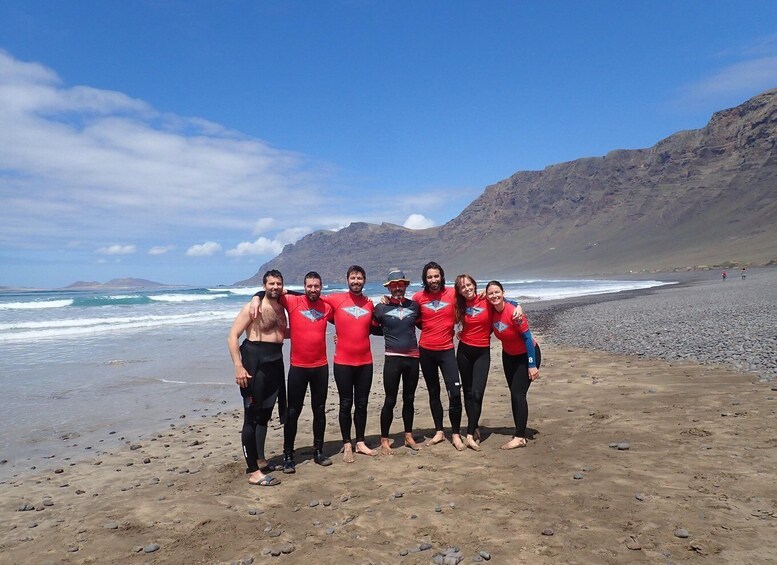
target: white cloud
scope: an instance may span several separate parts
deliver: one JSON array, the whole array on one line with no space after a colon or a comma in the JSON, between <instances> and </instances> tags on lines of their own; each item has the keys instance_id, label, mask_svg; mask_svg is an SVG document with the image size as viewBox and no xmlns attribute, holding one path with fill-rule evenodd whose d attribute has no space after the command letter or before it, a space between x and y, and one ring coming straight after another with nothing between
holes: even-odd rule
<instances>
[{"instance_id":1,"label":"white cloud","mask_svg":"<svg viewBox=\"0 0 777 565\"><path fill-rule=\"evenodd\" d=\"M403 225L406 228L415 230L420 229L424 229L432 227L436 224L434 221L420 214L411 214L406 220Z\"/></svg>"},{"instance_id":2,"label":"white cloud","mask_svg":"<svg viewBox=\"0 0 777 565\"><path fill-rule=\"evenodd\" d=\"M176 248L172 245L167 245L165 246L155 246L149 249L148 254L151 255L161 255L166 253Z\"/></svg>"},{"instance_id":3,"label":"white cloud","mask_svg":"<svg viewBox=\"0 0 777 565\"><path fill-rule=\"evenodd\" d=\"M294 243L312 231L314 230L308 226L298 226L289 228L278 233L274 239L283 245L290 243Z\"/></svg>"},{"instance_id":4,"label":"white cloud","mask_svg":"<svg viewBox=\"0 0 777 565\"><path fill-rule=\"evenodd\" d=\"M100 254L111 255L121 255L132 254L136 252L136 245L111 245L113 246L104 247L97 249L96 252Z\"/></svg>"},{"instance_id":5,"label":"white cloud","mask_svg":"<svg viewBox=\"0 0 777 565\"><path fill-rule=\"evenodd\" d=\"M259 219L258 219L254 225L253 232L255 235L263 233L275 225L275 219L271 217L264 217Z\"/></svg>"},{"instance_id":6,"label":"white cloud","mask_svg":"<svg viewBox=\"0 0 777 565\"><path fill-rule=\"evenodd\" d=\"M740 62L722 69L712 76L693 84L686 88L685 96L694 99L717 98L728 96L751 96L761 91L774 87L777 74L777 56L771 56Z\"/></svg>"},{"instance_id":7,"label":"white cloud","mask_svg":"<svg viewBox=\"0 0 777 565\"><path fill-rule=\"evenodd\" d=\"M233 249L229 250L225 253L229 256L264 255L276 255L281 252L283 245L277 241L271 240L265 237L260 237L253 242L241 242Z\"/></svg>"},{"instance_id":8,"label":"white cloud","mask_svg":"<svg viewBox=\"0 0 777 565\"><path fill-rule=\"evenodd\" d=\"M213 255L218 252L222 249L221 245L215 242L205 242L207 243L193 245L187 249L186 254L188 256L209 256Z\"/></svg>"}]
</instances>

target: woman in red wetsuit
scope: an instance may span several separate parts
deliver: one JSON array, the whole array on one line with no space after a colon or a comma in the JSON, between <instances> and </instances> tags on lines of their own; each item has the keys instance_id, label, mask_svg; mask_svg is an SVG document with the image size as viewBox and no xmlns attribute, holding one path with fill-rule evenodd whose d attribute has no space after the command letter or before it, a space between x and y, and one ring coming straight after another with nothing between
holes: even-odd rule
<instances>
[{"instance_id":1,"label":"woman in red wetsuit","mask_svg":"<svg viewBox=\"0 0 777 565\"><path fill-rule=\"evenodd\" d=\"M513 312L515 308L512 304L505 302L503 286L497 281L490 281L486 287L487 298L493 307L491 323L494 334L503 344L502 360L504 370L511 397L511 403L515 426L514 437L500 448L511 449L526 446L526 431L528 416L527 392L531 382L539 377L539 359L535 356L539 349L535 350L535 344L525 316L518 322L513 321Z\"/></svg>"},{"instance_id":2,"label":"woman in red wetsuit","mask_svg":"<svg viewBox=\"0 0 777 565\"><path fill-rule=\"evenodd\" d=\"M480 451L479 440L479 423L490 364L491 319L493 307L484 293L478 294L476 281L470 274L460 274L455 279L456 301L456 321L461 324L461 330L458 334L457 363L464 393L464 405L468 420L467 431L464 444L474 450ZM515 308L513 315L518 321L523 313L519 303L510 301Z\"/></svg>"}]
</instances>

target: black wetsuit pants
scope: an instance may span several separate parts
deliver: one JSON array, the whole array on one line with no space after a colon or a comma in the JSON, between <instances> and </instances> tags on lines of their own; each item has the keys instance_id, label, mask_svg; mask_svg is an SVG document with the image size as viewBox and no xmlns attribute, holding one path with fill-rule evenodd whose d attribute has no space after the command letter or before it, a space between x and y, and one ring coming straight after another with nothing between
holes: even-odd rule
<instances>
[{"instance_id":1,"label":"black wetsuit pants","mask_svg":"<svg viewBox=\"0 0 777 565\"><path fill-rule=\"evenodd\" d=\"M240 389L244 405L244 420L241 435L241 441L247 466L247 474L259 470L257 461L265 459L264 449L267 432L267 428L276 400L281 396L281 403L285 404L284 366L282 352L282 343L255 342L245 339L240 347L242 365L251 376L247 387ZM282 411L286 406L281 406Z\"/></svg>"},{"instance_id":2,"label":"black wetsuit pants","mask_svg":"<svg viewBox=\"0 0 777 565\"><path fill-rule=\"evenodd\" d=\"M367 410L370 390L373 378L373 363L355 366L334 363L334 376L339 395L339 421L343 443L351 443L351 425L354 424L357 442L364 442L367 419ZM355 405L355 411L351 416Z\"/></svg>"},{"instance_id":3,"label":"black wetsuit pants","mask_svg":"<svg viewBox=\"0 0 777 565\"><path fill-rule=\"evenodd\" d=\"M464 393L464 405L468 418L467 435L473 435L478 427L482 409L483 400L488 378L490 363L490 346L480 347L468 345L460 342L457 351L457 362Z\"/></svg>"},{"instance_id":4,"label":"black wetsuit pants","mask_svg":"<svg viewBox=\"0 0 777 565\"><path fill-rule=\"evenodd\" d=\"M455 353L453 348L445 350L431 350L419 347L420 355L420 365L429 395L430 407L436 431L443 431L443 410L440 397L441 392L438 369L442 372L443 379L445 383L449 399L449 417L453 434L460 434L461 418L462 414L461 385L459 378Z\"/></svg>"},{"instance_id":5,"label":"black wetsuit pants","mask_svg":"<svg viewBox=\"0 0 777 565\"><path fill-rule=\"evenodd\" d=\"M288 409L286 421L284 428L284 455L293 455L298 421L304 402L305 395L309 383L311 394L311 404L313 415L313 441L314 449L323 450L324 436L326 424L325 413L325 406L328 388L328 365L312 368L302 368L291 365L288 376Z\"/></svg>"},{"instance_id":6,"label":"black wetsuit pants","mask_svg":"<svg viewBox=\"0 0 777 565\"><path fill-rule=\"evenodd\" d=\"M510 392L512 409L515 427L515 437L525 438L528 418L528 409L527 394L531 381L528 374L528 356L526 353L518 355L511 355L502 351L502 361L507 382Z\"/></svg>"},{"instance_id":7,"label":"black wetsuit pants","mask_svg":"<svg viewBox=\"0 0 777 565\"><path fill-rule=\"evenodd\" d=\"M382 438L388 437L399 390L400 380L402 383L402 415L405 433L411 433L414 419L414 399L419 377L419 359L405 356L386 355L384 364L383 375L385 398L380 417L381 433Z\"/></svg>"}]
</instances>

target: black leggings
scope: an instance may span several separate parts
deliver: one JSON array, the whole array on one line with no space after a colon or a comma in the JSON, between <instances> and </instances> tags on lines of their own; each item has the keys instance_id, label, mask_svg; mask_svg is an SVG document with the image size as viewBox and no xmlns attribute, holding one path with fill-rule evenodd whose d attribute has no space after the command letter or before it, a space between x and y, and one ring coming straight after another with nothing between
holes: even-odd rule
<instances>
[{"instance_id":1,"label":"black leggings","mask_svg":"<svg viewBox=\"0 0 777 565\"><path fill-rule=\"evenodd\" d=\"M343 443L351 443L351 423L355 424L356 442L364 442L367 417L367 408L373 376L373 364L354 366L334 363L334 376L340 398L339 421ZM355 409L352 417L351 412L355 404Z\"/></svg>"},{"instance_id":2,"label":"black leggings","mask_svg":"<svg viewBox=\"0 0 777 565\"><path fill-rule=\"evenodd\" d=\"M526 353L518 355L511 355L502 351L502 360L505 374L511 397L511 403L515 427L515 437L525 438L528 418L528 411L527 394L531 381L528 374L528 356Z\"/></svg>"},{"instance_id":3,"label":"black leggings","mask_svg":"<svg viewBox=\"0 0 777 565\"><path fill-rule=\"evenodd\" d=\"M393 417L393 410L396 404L401 379L403 385L402 392L402 398L403 402L402 413L405 433L411 433L414 419L414 398L419 378L419 359L411 357L386 355L384 365L383 376L385 399L381 412L380 422L381 426L381 437L386 439L389 435L390 427Z\"/></svg>"},{"instance_id":4,"label":"black leggings","mask_svg":"<svg viewBox=\"0 0 777 565\"><path fill-rule=\"evenodd\" d=\"M464 405L468 418L467 435L473 435L478 427L482 409L484 394L487 383L490 364L490 346L480 347L468 345L460 342L457 351L457 362L464 392Z\"/></svg>"},{"instance_id":5,"label":"black leggings","mask_svg":"<svg viewBox=\"0 0 777 565\"><path fill-rule=\"evenodd\" d=\"M312 368L302 368L291 365L288 376L288 408L287 419L284 429L284 455L293 455L298 421L303 405L308 383L310 384L311 398L311 404L313 415L313 426L314 448L319 450L323 449L325 427L326 427L325 406L328 388L328 365Z\"/></svg>"},{"instance_id":6,"label":"black leggings","mask_svg":"<svg viewBox=\"0 0 777 565\"><path fill-rule=\"evenodd\" d=\"M282 354L282 344L244 340L240 347L242 365L251 376L247 387L240 389L244 407L244 419L241 435L242 448L247 467L247 473L259 471L258 460L265 460L265 443L267 432L267 425L271 417L273 408L282 390L285 390L284 377L284 366Z\"/></svg>"},{"instance_id":7,"label":"black leggings","mask_svg":"<svg viewBox=\"0 0 777 565\"><path fill-rule=\"evenodd\" d=\"M443 410L440 398L440 386L438 368L441 372L445 383L449 399L449 417L453 434L460 434L460 429L462 412L461 389L456 361L455 353L453 348L440 351L420 348L420 365L428 391L430 407L436 431L443 431Z\"/></svg>"}]
</instances>

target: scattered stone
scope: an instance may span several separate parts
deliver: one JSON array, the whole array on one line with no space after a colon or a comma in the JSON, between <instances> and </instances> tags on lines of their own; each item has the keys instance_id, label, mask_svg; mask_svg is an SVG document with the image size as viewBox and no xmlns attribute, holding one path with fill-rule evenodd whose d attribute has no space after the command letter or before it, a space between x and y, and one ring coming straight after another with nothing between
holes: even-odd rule
<instances>
[{"instance_id":1,"label":"scattered stone","mask_svg":"<svg viewBox=\"0 0 777 565\"><path fill-rule=\"evenodd\" d=\"M327 535L331 535L335 533L335 529L330 527L326 529L326 533Z\"/></svg>"},{"instance_id":2,"label":"scattered stone","mask_svg":"<svg viewBox=\"0 0 777 565\"><path fill-rule=\"evenodd\" d=\"M45 506L49 507L54 505L54 503L52 499L50 498L45 498L42 503Z\"/></svg>"},{"instance_id":3,"label":"scattered stone","mask_svg":"<svg viewBox=\"0 0 777 565\"><path fill-rule=\"evenodd\" d=\"M159 550L160 546L156 543L152 543L147 545L144 547L144 552L147 553L153 553Z\"/></svg>"},{"instance_id":4,"label":"scattered stone","mask_svg":"<svg viewBox=\"0 0 777 565\"><path fill-rule=\"evenodd\" d=\"M547 528L542 531L542 535L547 536L553 536L555 532L554 531L554 530L550 528Z\"/></svg>"},{"instance_id":5,"label":"scattered stone","mask_svg":"<svg viewBox=\"0 0 777 565\"><path fill-rule=\"evenodd\" d=\"M342 502L346 502L351 499L349 494L344 494L340 497L340 501Z\"/></svg>"},{"instance_id":6,"label":"scattered stone","mask_svg":"<svg viewBox=\"0 0 777 565\"><path fill-rule=\"evenodd\" d=\"M629 450L630 448L630 444L627 442L621 442L617 444L617 449L620 450Z\"/></svg>"},{"instance_id":7,"label":"scattered stone","mask_svg":"<svg viewBox=\"0 0 777 565\"><path fill-rule=\"evenodd\" d=\"M421 543L419 546L419 550L421 551L425 551L428 550L432 548L432 545L429 543Z\"/></svg>"},{"instance_id":8,"label":"scattered stone","mask_svg":"<svg viewBox=\"0 0 777 565\"><path fill-rule=\"evenodd\" d=\"M644 501L645 499L644 495L641 493L636 493L635 495L635 499L639 501Z\"/></svg>"},{"instance_id":9,"label":"scattered stone","mask_svg":"<svg viewBox=\"0 0 777 565\"><path fill-rule=\"evenodd\" d=\"M77 546L70 546L67 548L67 552L72 553L78 552L79 551L79 547Z\"/></svg>"},{"instance_id":10,"label":"scattered stone","mask_svg":"<svg viewBox=\"0 0 777 565\"><path fill-rule=\"evenodd\" d=\"M328 507L331 506L331 500L323 500L322 503L324 507Z\"/></svg>"},{"instance_id":11,"label":"scattered stone","mask_svg":"<svg viewBox=\"0 0 777 565\"><path fill-rule=\"evenodd\" d=\"M319 505L319 501L317 500L313 500L309 503L309 507L314 508L312 507L316 507Z\"/></svg>"},{"instance_id":12,"label":"scattered stone","mask_svg":"<svg viewBox=\"0 0 777 565\"><path fill-rule=\"evenodd\" d=\"M31 511L35 509L36 508L32 505L28 503L24 503L19 506L18 511L22 512L25 511Z\"/></svg>"},{"instance_id":13,"label":"scattered stone","mask_svg":"<svg viewBox=\"0 0 777 565\"><path fill-rule=\"evenodd\" d=\"M612 448L616 448L618 447L618 443L616 442L611 442L610 444L609 442L609 447Z\"/></svg>"},{"instance_id":14,"label":"scattered stone","mask_svg":"<svg viewBox=\"0 0 777 565\"><path fill-rule=\"evenodd\" d=\"M626 543L626 547L630 550L632 550L637 551L642 549L641 545L635 536L631 536L630 540Z\"/></svg>"},{"instance_id":15,"label":"scattered stone","mask_svg":"<svg viewBox=\"0 0 777 565\"><path fill-rule=\"evenodd\" d=\"M115 530L119 528L119 525L115 522L108 522L104 524L104 528L106 529Z\"/></svg>"},{"instance_id":16,"label":"scattered stone","mask_svg":"<svg viewBox=\"0 0 777 565\"><path fill-rule=\"evenodd\" d=\"M580 472L578 472L573 475L573 479L578 480L580 480L584 478L584 474Z\"/></svg>"},{"instance_id":17,"label":"scattered stone","mask_svg":"<svg viewBox=\"0 0 777 565\"><path fill-rule=\"evenodd\" d=\"M407 549L404 548L400 550L399 553L400 556L407 556L409 552Z\"/></svg>"},{"instance_id":18,"label":"scattered stone","mask_svg":"<svg viewBox=\"0 0 777 565\"><path fill-rule=\"evenodd\" d=\"M290 554L295 550L295 546L292 544L288 543L280 547L282 553L285 554Z\"/></svg>"},{"instance_id":19,"label":"scattered stone","mask_svg":"<svg viewBox=\"0 0 777 565\"><path fill-rule=\"evenodd\" d=\"M281 536L282 532L281 530L274 530L268 533L269 537L276 538Z\"/></svg>"},{"instance_id":20,"label":"scattered stone","mask_svg":"<svg viewBox=\"0 0 777 565\"><path fill-rule=\"evenodd\" d=\"M674 535L679 538L684 539L689 537L689 532L684 528L679 528L675 530Z\"/></svg>"},{"instance_id":21,"label":"scattered stone","mask_svg":"<svg viewBox=\"0 0 777 565\"><path fill-rule=\"evenodd\" d=\"M483 550L482 549L479 553L479 556L483 558L484 560L488 561L491 559L491 555L490 552Z\"/></svg>"},{"instance_id":22,"label":"scattered stone","mask_svg":"<svg viewBox=\"0 0 777 565\"><path fill-rule=\"evenodd\" d=\"M394 498L397 499L402 498L404 494L402 491L398 491L393 494Z\"/></svg>"},{"instance_id":23,"label":"scattered stone","mask_svg":"<svg viewBox=\"0 0 777 565\"><path fill-rule=\"evenodd\" d=\"M249 509L248 512L249 515L256 516L258 513L259 512L255 509Z\"/></svg>"},{"instance_id":24,"label":"scattered stone","mask_svg":"<svg viewBox=\"0 0 777 565\"><path fill-rule=\"evenodd\" d=\"M130 446L130 450L133 451L140 449L143 446L139 444L133 444L131 445Z\"/></svg>"},{"instance_id":25,"label":"scattered stone","mask_svg":"<svg viewBox=\"0 0 777 565\"><path fill-rule=\"evenodd\" d=\"M151 461L151 459L147 457L143 459L143 463L145 464L149 464Z\"/></svg>"},{"instance_id":26,"label":"scattered stone","mask_svg":"<svg viewBox=\"0 0 777 565\"><path fill-rule=\"evenodd\" d=\"M280 549L274 548L273 547L270 554L275 557L280 556L282 552L281 551Z\"/></svg>"},{"instance_id":27,"label":"scattered stone","mask_svg":"<svg viewBox=\"0 0 777 565\"><path fill-rule=\"evenodd\" d=\"M64 469L60 468L58 468L54 470L55 475L56 474L62 474L64 471Z\"/></svg>"}]
</instances>

